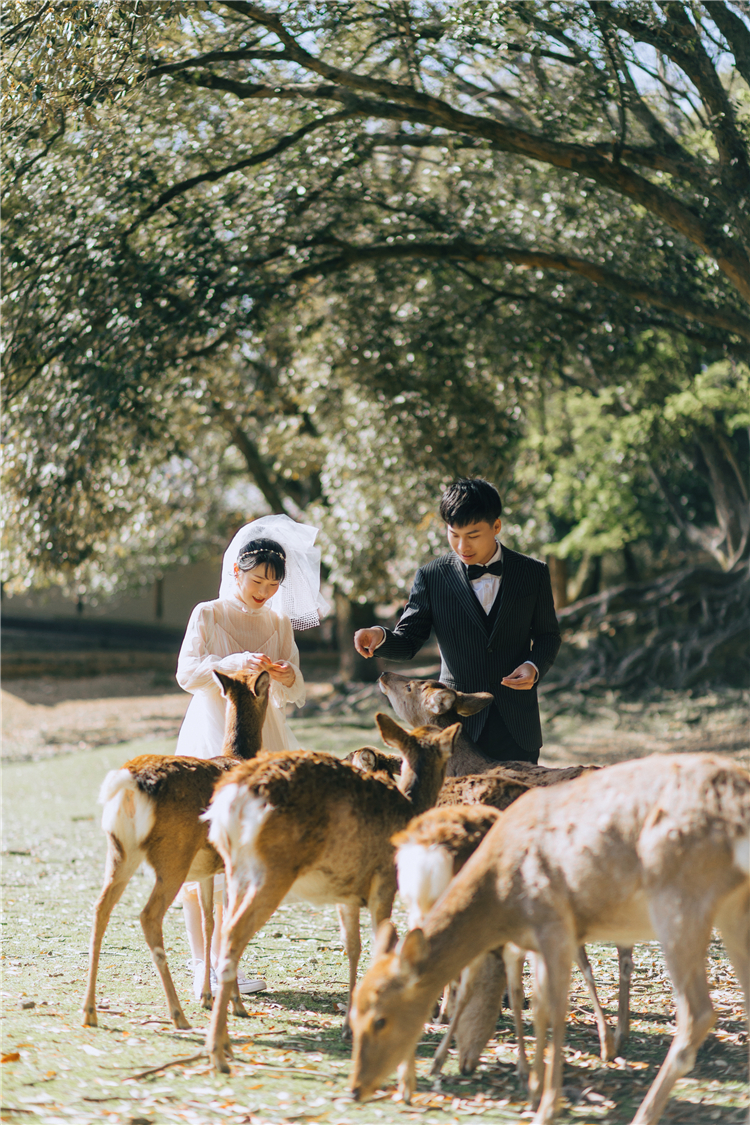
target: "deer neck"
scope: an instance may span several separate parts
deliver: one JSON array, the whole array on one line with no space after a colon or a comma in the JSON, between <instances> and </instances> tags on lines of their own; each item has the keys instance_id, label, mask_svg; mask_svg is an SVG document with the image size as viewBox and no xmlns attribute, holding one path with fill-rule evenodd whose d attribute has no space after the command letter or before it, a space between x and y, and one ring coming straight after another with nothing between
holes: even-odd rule
<instances>
[{"instance_id":1,"label":"deer neck","mask_svg":"<svg viewBox=\"0 0 750 1125\"><path fill-rule=\"evenodd\" d=\"M227 696L224 737L221 754L239 759L248 760L254 758L260 752L262 744L262 729L265 711L259 715L256 710L246 707L238 706L234 699Z\"/></svg>"},{"instance_id":2,"label":"deer neck","mask_svg":"<svg viewBox=\"0 0 750 1125\"><path fill-rule=\"evenodd\" d=\"M437 993L446 982L457 978L465 965L479 954L501 945L511 938L504 933L503 916L497 896L493 871L487 870L467 884L449 887L440 905L432 909L423 927L429 950L426 967L419 984Z\"/></svg>"},{"instance_id":3,"label":"deer neck","mask_svg":"<svg viewBox=\"0 0 750 1125\"><path fill-rule=\"evenodd\" d=\"M418 758L414 761L406 760L399 779L398 787L411 803L413 808L412 816L416 816L434 806L445 778L446 763L436 758L432 761Z\"/></svg>"}]
</instances>

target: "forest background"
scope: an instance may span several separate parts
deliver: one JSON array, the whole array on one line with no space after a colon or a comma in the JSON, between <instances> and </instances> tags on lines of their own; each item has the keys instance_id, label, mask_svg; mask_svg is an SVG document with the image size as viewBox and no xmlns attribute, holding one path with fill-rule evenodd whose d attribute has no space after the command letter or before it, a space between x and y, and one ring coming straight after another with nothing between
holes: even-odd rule
<instances>
[{"instance_id":1,"label":"forest background","mask_svg":"<svg viewBox=\"0 0 750 1125\"><path fill-rule=\"evenodd\" d=\"M52 582L91 598L152 581L168 567L219 551L261 491L264 508L319 523L325 562L345 632L378 603L403 602L415 567L445 546L435 498L456 475L485 475L504 494L506 542L548 560L569 648L557 683L641 689L747 682L750 425L750 8L746 2L510 2L279 2L37 2L8 4L4 18L5 518L3 581L11 592Z\"/></svg>"}]
</instances>

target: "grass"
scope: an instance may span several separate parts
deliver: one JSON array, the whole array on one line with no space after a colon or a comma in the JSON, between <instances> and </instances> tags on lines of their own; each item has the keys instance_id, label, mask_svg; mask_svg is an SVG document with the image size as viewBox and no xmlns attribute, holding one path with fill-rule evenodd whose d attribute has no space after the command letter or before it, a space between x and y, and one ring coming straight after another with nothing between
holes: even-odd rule
<instances>
[{"instance_id":1,"label":"grass","mask_svg":"<svg viewBox=\"0 0 750 1125\"><path fill-rule=\"evenodd\" d=\"M224 1121L262 1125L269 1122L381 1125L411 1121L445 1125L474 1116L501 1123L528 1120L528 1104L514 1075L515 1049L509 1013L503 1012L475 1077L461 1078L452 1053L439 1089L427 1076L439 1029L428 1030L419 1050L419 1092L411 1108L392 1101L391 1091L360 1107L347 1099L350 1047L339 1037L347 974L334 910L283 905L252 943L245 960L247 970L266 975L269 991L249 999L249 1020L229 1019L236 1054L230 1078L214 1076L203 1059L138 1078L145 1071L201 1051L207 1016L193 1000L180 907L171 908L165 922L165 948L192 1030L178 1033L166 1017L163 993L140 931L138 914L151 889L151 874L144 869L135 876L115 911L105 939L98 992L100 1027L88 1030L79 1025L92 905L99 891L105 850L96 797L104 774L137 752L170 752L173 743L162 741L105 747L44 761L15 763L4 767L3 924L2 992L4 1004L2 1121L131 1125L179 1122L203 1125ZM566 1096L560 1123L627 1123L665 1055L672 1031L673 1004L658 945L636 947L631 1041L626 1059L605 1066L599 1061L596 1031L581 978L574 974L564 1080ZM711 945L709 973L719 1019L715 1030L701 1049L693 1072L679 1083L662 1120L672 1125L738 1125L747 1121L747 1029L738 988L720 945ZM294 724L303 746L342 753L373 740L372 728L309 719ZM616 1011L616 954L612 947L592 946L589 953L606 1010Z\"/></svg>"}]
</instances>

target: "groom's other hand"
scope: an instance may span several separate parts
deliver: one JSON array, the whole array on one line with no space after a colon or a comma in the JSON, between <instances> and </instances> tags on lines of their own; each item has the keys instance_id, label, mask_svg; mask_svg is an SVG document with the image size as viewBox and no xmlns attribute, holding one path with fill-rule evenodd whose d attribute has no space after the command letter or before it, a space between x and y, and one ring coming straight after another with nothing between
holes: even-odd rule
<instances>
[{"instance_id":1,"label":"groom's other hand","mask_svg":"<svg viewBox=\"0 0 750 1125\"><path fill-rule=\"evenodd\" d=\"M524 663L519 666L509 675L505 677L501 681L503 685L516 690L528 690L532 688L537 678L537 671L534 665L528 663Z\"/></svg>"},{"instance_id":2,"label":"groom's other hand","mask_svg":"<svg viewBox=\"0 0 750 1125\"><path fill-rule=\"evenodd\" d=\"M381 644L385 637L385 632L381 627L377 626L371 628L361 629L356 632L354 636L354 645L357 652L363 657L368 658L373 656L377 647Z\"/></svg>"}]
</instances>

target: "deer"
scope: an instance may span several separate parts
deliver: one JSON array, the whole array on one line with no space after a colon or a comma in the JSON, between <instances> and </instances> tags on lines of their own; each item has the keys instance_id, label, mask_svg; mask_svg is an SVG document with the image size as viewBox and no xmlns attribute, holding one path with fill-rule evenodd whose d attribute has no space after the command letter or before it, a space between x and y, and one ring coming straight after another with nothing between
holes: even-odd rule
<instances>
[{"instance_id":1,"label":"deer","mask_svg":"<svg viewBox=\"0 0 750 1125\"><path fill-rule=\"evenodd\" d=\"M530 788L558 784L599 768L594 765L577 765L555 768L522 761L508 761L476 773L458 773L446 778L437 801L438 808L462 805L481 805L503 810ZM456 700L469 699L472 705L488 692L466 697L437 681L424 681L386 672L378 678L381 689L400 718L415 722L444 722L448 714L457 718ZM622 1050L629 1037L630 985L633 968L632 948L618 947L619 986L617 1023L614 1035L609 1027L598 997L595 980L585 948L580 946L577 956L577 964L585 980L592 1003L600 1041L600 1051L603 1061L612 1061ZM499 958L492 958L484 968L481 983L477 983L476 1000L465 1000L471 1010L463 1016L461 1031L456 1033L463 1069L472 1070L487 1039L482 1040L479 1031L470 1036L466 1030L470 1023L478 1029L490 1026L492 999L499 986L499 977L493 986L487 978L492 964L501 973ZM507 949L503 958L519 1046L518 1074L524 1080L528 1072L523 1039L522 1006L523 1001L522 974L525 955L516 950ZM363 747L348 756L356 768L397 776L401 760L371 747ZM449 995L446 988L440 1010L440 1019L445 1017ZM464 735L462 746L471 754L474 744ZM474 975L464 986L468 997L473 988ZM463 765L470 760L457 754L453 760ZM484 1015L473 1009L486 1005ZM477 1054L472 1068L470 1060ZM448 1035L444 1048L447 1053Z\"/></svg>"},{"instance_id":2,"label":"deer","mask_svg":"<svg viewBox=\"0 0 750 1125\"><path fill-rule=\"evenodd\" d=\"M421 926L426 915L502 814L497 808L477 804L433 808L417 817L394 838L399 893L406 906L409 929ZM510 943L477 958L463 972L459 987L461 1002L454 1010L448 1029L435 1054L433 1073L439 1074L454 1035L459 1054L459 1069L464 1076L474 1073L484 1047L494 1030L504 991L507 985L518 1045L517 1074L522 1081L528 1081L529 1069L526 1055L522 1015L524 1000L522 977L525 951ZM576 950L576 962L585 979L592 1000L600 1043L601 1058L606 1062L614 1059L622 1041L621 1029L614 1037L600 1004L592 971L584 946ZM441 1010L442 1017L447 1007L447 988Z\"/></svg>"},{"instance_id":3,"label":"deer","mask_svg":"<svg viewBox=\"0 0 750 1125\"><path fill-rule=\"evenodd\" d=\"M216 670L214 676L226 701L225 730L221 756L209 759L148 754L135 757L106 775L98 799L103 806L102 827L108 839L103 887L95 905L90 944L87 987L83 1005L83 1026L97 1027L96 984L101 947L111 913L136 871L144 860L153 868L156 877L153 890L140 916L141 926L164 989L170 1017L177 1029L186 1030L190 1027L179 1001L168 966L163 939L163 919L184 881L199 881L205 949L209 949L213 932L213 877L223 870L222 860L208 840L208 826L199 819L208 806L217 782L240 761L255 758L262 750L262 730L268 704L270 681L268 673L237 672L231 676ZM211 1008L210 960L207 956L201 1004L205 1009ZM237 991L231 998L236 1015L246 1014Z\"/></svg>"},{"instance_id":4,"label":"deer","mask_svg":"<svg viewBox=\"0 0 750 1125\"><path fill-rule=\"evenodd\" d=\"M379 678L378 683L399 720L411 728L427 724L445 728L484 709L492 703L494 698L490 692L464 693L434 680L417 680L386 671ZM446 771L446 777L481 773L497 764L494 760L485 755L462 729Z\"/></svg>"},{"instance_id":5,"label":"deer","mask_svg":"<svg viewBox=\"0 0 750 1125\"><path fill-rule=\"evenodd\" d=\"M750 1001L750 772L711 754L673 754L620 763L560 785L532 789L505 811L426 917L422 928L411 929L399 943L391 923L383 923L378 932L373 962L356 989L352 1003L353 1063L350 1085L356 1100L366 1100L397 1065L401 1093L408 1101L415 1087L413 1052L437 990L475 958L510 941L536 953L537 976L534 996L535 1054L529 1083L535 1125L552 1125L561 1091L563 1046L570 970L578 946L589 939L622 943L659 939L676 997L677 1028L665 1060L637 1111L632 1125L656 1125L676 1081L692 1069L698 1048L715 1022L706 976L706 955L713 925L718 928L748 1005ZM552 1047L545 1065L548 1030Z\"/></svg>"},{"instance_id":6,"label":"deer","mask_svg":"<svg viewBox=\"0 0 750 1125\"><path fill-rule=\"evenodd\" d=\"M375 718L383 741L403 755L404 764L397 784L387 778L362 773L331 755L310 751L287 752L239 764L219 782L204 819L209 825L208 837L225 863L228 899L217 973L219 984L206 1046L216 1071L229 1072L227 1056L232 1054L227 1029L227 1003L233 990L238 961L249 940L265 924L283 900L336 904L349 965L349 991L342 1035L350 1037L350 1005L361 951L359 917L361 907L368 907L374 928L390 916L397 889L392 835L435 802L460 728L458 723L444 730L426 725L407 732L384 713Z\"/></svg>"}]
</instances>

